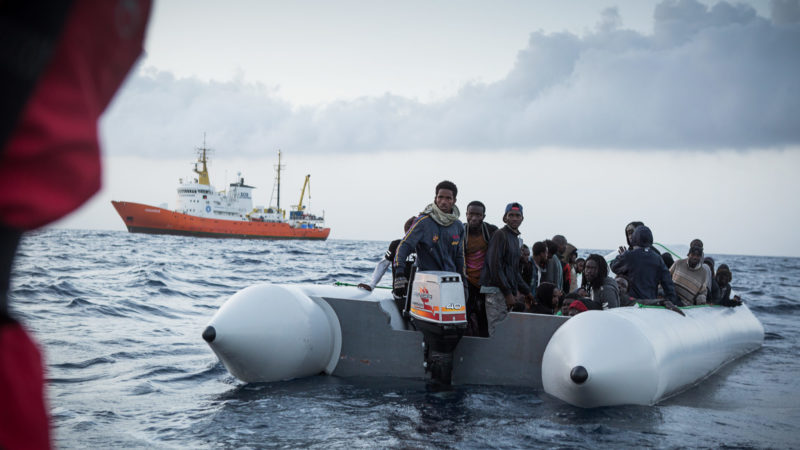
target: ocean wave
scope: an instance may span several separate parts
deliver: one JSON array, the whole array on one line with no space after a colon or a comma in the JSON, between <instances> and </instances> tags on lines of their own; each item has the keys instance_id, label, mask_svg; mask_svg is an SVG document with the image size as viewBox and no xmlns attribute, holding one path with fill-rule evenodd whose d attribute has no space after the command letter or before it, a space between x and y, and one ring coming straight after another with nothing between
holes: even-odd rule
<instances>
[{"instance_id":1,"label":"ocean wave","mask_svg":"<svg viewBox=\"0 0 800 450\"><path fill-rule=\"evenodd\" d=\"M154 384L149 381L145 381L145 382L137 384L131 391L131 395L138 396L161 392L161 390L157 388Z\"/></svg>"},{"instance_id":2,"label":"ocean wave","mask_svg":"<svg viewBox=\"0 0 800 450\"><path fill-rule=\"evenodd\" d=\"M198 295L190 293L181 290L171 289L166 287L162 287L157 291L161 294L165 296L172 297L198 298Z\"/></svg>"},{"instance_id":3,"label":"ocean wave","mask_svg":"<svg viewBox=\"0 0 800 450\"><path fill-rule=\"evenodd\" d=\"M60 384L75 384L91 382L105 378L104 374L97 374L93 375L76 377L58 377L48 378L47 380L49 384L57 385Z\"/></svg>"},{"instance_id":4,"label":"ocean wave","mask_svg":"<svg viewBox=\"0 0 800 450\"><path fill-rule=\"evenodd\" d=\"M258 265L263 264L266 262L262 259L261 259L236 257L228 260L229 264L236 266L251 265Z\"/></svg>"},{"instance_id":5,"label":"ocean wave","mask_svg":"<svg viewBox=\"0 0 800 450\"><path fill-rule=\"evenodd\" d=\"M145 304L141 302L133 300L122 300L119 304L127 308L129 311L137 314L144 313L165 318L174 319L180 317L177 313L164 306L158 306Z\"/></svg>"},{"instance_id":6,"label":"ocean wave","mask_svg":"<svg viewBox=\"0 0 800 450\"><path fill-rule=\"evenodd\" d=\"M753 302L748 302L748 306L752 311L770 313L774 314L789 313L800 311L800 304L796 301L790 300L785 300L773 301L768 304L753 304Z\"/></svg>"},{"instance_id":7,"label":"ocean wave","mask_svg":"<svg viewBox=\"0 0 800 450\"><path fill-rule=\"evenodd\" d=\"M782 340L784 339L782 335L778 333L772 332L765 332L764 337L765 341L775 341Z\"/></svg>"},{"instance_id":8,"label":"ocean wave","mask_svg":"<svg viewBox=\"0 0 800 450\"><path fill-rule=\"evenodd\" d=\"M65 306L68 308L78 308L90 306L94 306L94 303L90 302L90 301L83 298L77 297L79 298L74 298Z\"/></svg>"},{"instance_id":9,"label":"ocean wave","mask_svg":"<svg viewBox=\"0 0 800 450\"><path fill-rule=\"evenodd\" d=\"M204 369L179 376L172 377L163 381L178 382L195 381L206 380L210 380L220 376L221 375L225 375L227 371L222 363L218 361L209 365Z\"/></svg>"},{"instance_id":10,"label":"ocean wave","mask_svg":"<svg viewBox=\"0 0 800 450\"><path fill-rule=\"evenodd\" d=\"M70 362L57 364L53 364L52 367L62 369L84 369L95 365L102 364L112 364L116 362L115 358L109 357L99 357L93 358L83 361L79 362Z\"/></svg>"},{"instance_id":11,"label":"ocean wave","mask_svg":"<svg viewBox=\"0 0 800 450\"><path fill-rule=\"evenodd\" d=\"M159 366L155 367L150 367L144 372L137 374L132 377L134 379L154 379L159 376L163 376L179 374L186 374L186 370L177 367L171 366Z\"/></svg>"}]
</instances>

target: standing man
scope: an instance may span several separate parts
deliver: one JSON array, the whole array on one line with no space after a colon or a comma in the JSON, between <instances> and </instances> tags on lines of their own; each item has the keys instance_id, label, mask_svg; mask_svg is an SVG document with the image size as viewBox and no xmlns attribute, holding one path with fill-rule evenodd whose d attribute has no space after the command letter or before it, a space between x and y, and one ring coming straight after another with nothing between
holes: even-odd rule
<instances>
[{"instance_id":1,"label":"standing man","mask_svg":"<svg viewBox=\"0 0 800 450\"><path fill-rule=\"evenodd\" d=\"M557 252L558 259L561 265L562 275L561 273L562 286L557 286L561 291L571 292L571 286L572 280L571 276L572 272L572 268L570 265L570 255L573 251L578 252L575 246L568 243L567 239L562 235L555 235L551 240L556 243L557 247L558 247Z\"/></svg>"},{"instance_id":2,"label":"standing man","mask_svg":"<svg viewBox=\"0 0 800 450\"><path fill-rule=\"evenodd\" d=\"M507 204L502 221L507 225L496 232L490 241L480 282L481 286L481 292L486 294L486 310L489 336L493 335L496 324L503 320L508 315L508 310L516 304L520 293L524 294L527 300L532 303L534 299L530 292L530 287L523 281L520 269L520 245L518 228L523 220L523 208L518 202Z\"/></svg>"},{"instance_id":3,"label":"standing man","mask_svg":"<svg viewBox=\"0 0 800 450\"><path fill-rule=\"evenodd\" d=\"M419 271L442 271L455 272L465 276L464 251L464 226L458 218L460 214L456 205L457 187L453 182L444 180L436 186L434 202L426 207L400 243L393 263L395 270L394 291L395 295L404 297L409 283L409 274L404 263L409 254L416 252L417 256L416 263Z\"/></svg>"},{"instance_id":4,"label":"standing man","mask_svg":"<svg viewBox=\"0 0 800 450\"><path fill-rule=\"evenodd\" d=\"M563 284L563 267L560 260L558 252L558 244L552 240L545 240L544 242L547 247L548 257L547 267L545 277L542 281L546 282L550 282L560 289Z\"/></svg>"},{"instance_id":5,"label":"standing man","mask_svg":"<svg viewBox=\"0 0 800 450\"><path fill-rule=\"evenodd\" d=\"M531 294L535 297L536 290L543 280L547 280L546 274L547 270L548 257L547 248L544 242L539 241L534 243L532 246L532 250L533 274L530 286L531 288Z\"/></svg>"},{"instance_id":6,"label":"standing man","mask_svg":"<svg viewBox=\"0 0 800 450\"><path fill-rule=\"evenodd\" d=\"M572 292L582 287L584 283L583 282L583 275L585 267L585 258L577 258L575 262L576 284L576 288Z\"/></svg>"},{"instance_id":7,"label":"standing man","mask_svg":"<svg viewBox=\"0 0 800 450\"><path fill-rule=\"evenodd\" d=\"M468 294L466 306L468 321L468 333L474 336L488 337L488 326L485 307L485 294L480 293L480 278L489 244L491 238L498 229L495 225L484 222L485 214L485 205L479 201L473 201L468 204L466 213L467 221L467 232L464 237L465 259Z\"/></svg>"}]
</instances>

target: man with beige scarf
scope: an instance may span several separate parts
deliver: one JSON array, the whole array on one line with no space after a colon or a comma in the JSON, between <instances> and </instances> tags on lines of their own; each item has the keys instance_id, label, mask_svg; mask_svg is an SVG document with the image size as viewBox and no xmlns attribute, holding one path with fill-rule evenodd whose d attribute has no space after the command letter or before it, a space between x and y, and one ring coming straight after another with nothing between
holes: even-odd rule
<instances>
[{"instance_id":1,"label":"man with beige scarf","mask_svg":"<svg viewBox=\"0 0 800 450\"><path fill-rule=\"evenodd\" d=\"M409 254L416 252L417 256L417 266L419 271L442 271L455 272L465 276L464 255L464 225L459 219L460 212L455 205L457 193L457 188L455 184L449 181L442 181L436 186L434 202L430 204L425 208L401 241L394 259L395 275L394 291L396 295L404 296L408 285L408 278L410 274L406 272L404 262Z\"/></svg>"}]
</instances>

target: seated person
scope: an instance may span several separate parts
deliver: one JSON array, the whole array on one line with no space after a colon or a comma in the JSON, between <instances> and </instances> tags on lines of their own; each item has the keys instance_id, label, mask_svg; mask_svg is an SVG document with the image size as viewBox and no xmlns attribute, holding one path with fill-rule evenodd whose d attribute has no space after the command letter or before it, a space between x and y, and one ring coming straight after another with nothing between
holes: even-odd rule
<instances>
[{"instance_id":1,"label":"seated person","mask_svg":"<svg viewBox=\"0 0 800 450\"><path fill-rule=\"evenodd\" d=\"M698 305L705 304L707 295L706 272L702 264L703 254L703 250L701 247L691 246L687 258L677 260L669 270L679 299L684 305Z\"/></svg>"},{"instance_id":2,"label":"seated person","mask_svg":"<svg viewBox=\"0 0 800 450\"><path fill-rule=\"evenodd\" d=\"M674 259L670 253L666 252L661 255L663 261L664 261L665 265L668 269L671 268L674 263Z\"/></svg>"},{"instance_id":3,"label":"seated person","mask_svg":"<svg viewBox=\"0 0 800 450\"><path fill-rule=\"evenodd\" d=\"M736 295L731 299L731 288L732 274L729 268L726 264L721 264L717 270L716 275L716 280L719 286L720 292L719 300L716 303L724 306L740 306L742 303L740 296Z\"/></svg>"},{"instance_id":4,"label":"seated person","mask_svg":"<svg viewBox=\"0 0 800 450\"><path fill-rule=\"evenodd\" d=\"M532 282L534 269L529 247L526 245L522 245L521 250L520 267L522 275L523 280L530 286Z\"/></svg>"},{"instance_id":5,"label":"seated person","mask_svg":"<svg viewBox=\"0 0 800 450\"><path fill-rule=\"evenodd\" d=\"M622 276L618 276L615 280L619 289L620 307L634 306L637 301L628 294L629 286L629 282L626 277Z\"/></svg>"},{"instance_id":6,"label":"seated person","mask_svg":"<svg viewBox=\"0 0 800 450\"><path fill-rule=\"evenodd\" d=\"M586 280L586 285L587 297L601 305L602 309L616 308L620 306L620 300L617 283L613 279L608 276L608 266L604 258L597 254L592 254L587 257L584 272L584 276Z\"/></svg>"},{"instance_id":7,"label":"seated person","mask_svg":"<svg viewBox=\"0 0 800 450\"><path fill-rule=\"evenodd\" d=\"M587 306L580 300L573 300L567 307L567 313L566 315L571 317L576 315L580 313L588 311Z\"/></svg>"},{"instance_id":8,"label":"seated person","mask_svg":"<svg viewBox=\"0 0 800 450\"><path fill-rule=\"evenodd\" d=\"M559 307L559 309L556 313L556 315L564 316L568 316L569 307L572 302L576 300L581 300L581 297L577 291L565 295L564 300Z\"/></svg>"},{"instance_id":9,"label":"seated person","mask_svg":"<svg viewBox=\"0 0 800 450\"><path fill-rule=\"evenodd\" d=\"M525 308L525 312L531 313L553 315L558 309L561 292L553 283L547 282L543 282L538 287L532 301L526 302Z\"/></svg>"},{"instance_id":10,"label":"seated person","mask_svg":"<svg viewBox=\"0 0 800 450\"><path fill-rule=\"evenodd\" d=\"M710 277L707 277L707 284L710 279L710 283L707 287L707 303L716 303L719 301L721 292L720 291L719 286L716 280L714 268L715 263L713 257L707 256L703 258L703 263L706 267L710 273Z\"/></svg>"}]
</instances>

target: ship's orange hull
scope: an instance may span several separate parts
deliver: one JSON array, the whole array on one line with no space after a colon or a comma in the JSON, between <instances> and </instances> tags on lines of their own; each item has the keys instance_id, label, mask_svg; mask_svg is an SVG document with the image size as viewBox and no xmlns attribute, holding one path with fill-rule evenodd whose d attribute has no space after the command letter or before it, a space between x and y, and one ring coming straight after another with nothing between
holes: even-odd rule
<instances>
[{"instance_id":1,"label":"ship's orange hull","mask_svg":"<svg viewBox=\"0 0 800 450\"><path fill-rule=\"evenodd\" d=\"M129 232L156 234L188 235L203 237L261 239L299 239L326 240L330 232L330 228L294 228L286 223L247 221L202 218L147 205L129 202L111 202L124 222Z\"/></svg>"}]
</instances>

